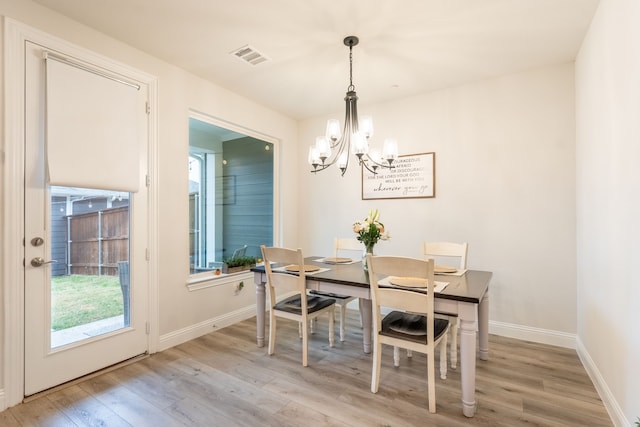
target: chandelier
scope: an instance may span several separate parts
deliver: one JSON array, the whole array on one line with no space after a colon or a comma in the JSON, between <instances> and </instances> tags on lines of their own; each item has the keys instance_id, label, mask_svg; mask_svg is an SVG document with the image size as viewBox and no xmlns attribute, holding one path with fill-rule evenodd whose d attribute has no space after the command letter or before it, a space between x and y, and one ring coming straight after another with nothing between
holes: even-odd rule
<instances>
[{"instance_id":1,"label":"chandelier","mask_svg":"<svg viewBox=\"0 0 640 427\"><path fill-rule=\"evenodd\" d=\"M313 167L312 173L324 170L336 163L343 177L349 165L349 151L356 156L359 164L375 175L379 168L394 168L393 162L398 158L397 142L393 139L385 139L382 151L369 147L369 140L373 135L373 122L370 116L363 116L361 120L358 119L357 102L358 98L353 83L353 68L352 51L354 46L358 45L359 39L355 36L348 36L343 41L345 45L349 47L349 85L344 99L346 105L344 126L341 133L339 121L335 119L328 120L325 135L316 137L315 145L310 146L308 160Z\"/></svg>"}]
</instances>

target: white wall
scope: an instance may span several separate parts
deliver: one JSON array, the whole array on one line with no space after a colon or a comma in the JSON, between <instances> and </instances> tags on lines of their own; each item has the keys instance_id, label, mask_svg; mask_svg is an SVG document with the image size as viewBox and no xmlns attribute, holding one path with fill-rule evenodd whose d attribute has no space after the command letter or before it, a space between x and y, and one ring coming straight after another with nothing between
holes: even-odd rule
<instances>
[{"instance_id":1,"label":"white wall","mask_svg":"<svg viewBox=\"0 0 640 427\"><path fill-rule=\"evenodd\" d=\"M343 179L334 169L312 176L306 163L307 147L324 128L326 116L301 122L298 148L296 122L58 15L27 0L0 0L0 13L158 77L159 84L158 165L158 236L159 336L178 335L254 302L250 286L236 299L228 286L188 292L184 284L188 274L187 195L188 108L192 108L282 140L280 177L283 245L301 247L309 254L327 255L334 235L352 236L351 225L371 208L381 208L382 218L394 237L377 245L376 252L418 256L422 239L470 242L469 267L493 271L490 318L493 330L567 345L577 331L579 350L618 421L640 415L640 368L640 334L633 327L638 321L632 304L640 299L639 289L630 269L638 264L638 171L640 93L639 4L636 0L603 1L576 64L577 126L578 149L575 153L574 65L565 64L422 95L387 104L366 106L366 93L360 93L362 112L374 115L377 141L395 135L401 144L401 154L436 151L436 197L432 199L361 201L359 172L353 164ZM342 89L336 86L336 118L342 118ZM0 283L0 291L11 284Z\"/></svg>"},{"instance_id":2,"label":"white wall","mask_svg":"<svg viewBox=\"0 0 640 427\"><path fill-rule=\"evenodd\" d=\"M324 132L326 117L303 121L300 128L300 244L307 254L328 255L334 235L353 236L351 224L366 216L368 210L379 208L383 222L393 238L376 246L376 253L420 256L422 240L468 241L469 245L469 268L492 271L490 317L492 328L504 334L572 346L576 332L575 215L575 140L573 63L569 63L421 95L395 102L372 106L361 103L359 112L373 116L378 144L386 137L396 136L402 154L436 152L436 198L427 199L361 200L361 181L359 168L352 164L343 179L335 167L313 175L306 161L308 145ZM336 86L336 108L340 108L343 94ZM360 101L366 101L366 93L359 93ZM343 110L333 116L342 120Z\"/></svg>"},{"instance_id":3,"label":"white wall","mask_svg":"<svg viewBox=\"0 0 640 427\"><path fill-rule=\"evenodd\" d=\"M640 201L640 50L640 3L636 0L601 1L576 62L577 128L577 175L578 337L584 360L617 426L630 424L640 416L640 341L638 306L640 299L640 283L636 270L640 263Z\"/></svg>"},{"instance_id":4,"label":"white wall","mask_svg":"<svg viewBox=\"0 0 640 427\"><path fill-rule=\"evenodd\" d=\"M236 297L234 291L235 283L188 292L186 284L189 275L188 242L188 119L190 108L280 140L279 161L288 165L297 161L297 125L295 121L163 62L114 40L29 1L0 0L0 14L154 76L158 77L158 103L152 107L158 109L157 140L157 168L153 182L157 191L157 243L159 250L156 261L159 302L158 329L151 332L165 341L159 345L170 345L200 331L210 331L214 322L220 325L235 312L246 310L249 315L254 314L255 295L251 285L252 279L245 280L244 290ZM279 176L282 193L279 208L283 211L280 231L286 245L295 245L297 240L296 179L297 169L283 167ZM4 362L5 350L0 343L0 367ZM0 299L4 291L12 283L0 283ZM3 141L1 145L21 143L18 141ZM0 392L5 385L0 377ZM0 35L0 47L5 39ZM17 199L6 203L20 203ZM3 250L20 250L4 247ZM5 328L0 322L0 332Z\"/></svg>"}]
</instances>

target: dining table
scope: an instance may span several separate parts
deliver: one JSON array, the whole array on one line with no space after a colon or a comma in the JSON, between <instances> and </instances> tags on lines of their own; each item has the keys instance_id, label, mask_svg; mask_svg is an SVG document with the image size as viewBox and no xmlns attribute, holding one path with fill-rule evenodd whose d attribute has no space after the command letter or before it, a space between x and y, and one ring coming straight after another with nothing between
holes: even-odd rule
<instances>
[{"instance_id":1,"label":"dining table","mask_svg":"<svg viewBox=\"0 0 640 427\"><path fill-rule=\"evenodd\" d=\"M457 271L435 276L436 282L445 282L446 286L434 295L434 310L438 313L457 317L459 321L460 366L462 411L465 416L473 418L477 405L475 396L476 352L481 360L488 360L488 341L489 285L493 272L474 270ZM361 260L344 263L329 263L321 256L305 257L305 265L318 266L318 270L306 273L306 283L308 289L360 298L363 333L363 352L371 353L373 324L371 293L368 272L364 270ZM251 269L256 287L256 303L257 345L262 348L265 344L266 276L264 265L257 265Z\"/></svg>"}]
</instances>

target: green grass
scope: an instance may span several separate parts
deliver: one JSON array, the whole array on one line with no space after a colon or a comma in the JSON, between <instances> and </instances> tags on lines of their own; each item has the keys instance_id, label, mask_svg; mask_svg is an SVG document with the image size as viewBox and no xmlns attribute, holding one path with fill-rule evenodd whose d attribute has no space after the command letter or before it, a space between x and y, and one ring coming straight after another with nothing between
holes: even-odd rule
<instances>
[{"instance_id":1,"label":"green grass","mask_svg":"<svg viewBox=\"0 0 640 427\"><path fill-rule=\"evenodd\" d=\"M123 299L118 276L96 276L72 275L70 276L59 276L52 278L51 286L52 308L52 330L56 331L123 314Z\"/></svg>"}]
</instances>

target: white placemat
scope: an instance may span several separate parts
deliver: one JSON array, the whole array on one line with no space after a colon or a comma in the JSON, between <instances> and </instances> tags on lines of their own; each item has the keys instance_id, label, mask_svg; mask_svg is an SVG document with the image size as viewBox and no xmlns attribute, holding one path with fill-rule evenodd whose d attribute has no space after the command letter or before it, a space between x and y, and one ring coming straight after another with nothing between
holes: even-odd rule
<instances>
[{"instance_id":1,"label":"white placemat","mask_svg":"<svg viewBox=\"0 0 640 427\"><path fill-rule=\"evenodd\" d=\"M326 257L324 258L319 258L314 260L315 262L319 262L334 265L352 264L358 262L359 262L359 260L351 259L350 261L346 262L334 262L330 259L334 257Z\"/></svg>"},{"instance_id":2,"label":"white placemat","mask_svg":"<svg viewBox=\"0 0 640 427\"><path fill-rule=\"evenodd\" d=\"M434 272L435 275L455 276L463 276L467 271L467 269L459 269L455 271L457 272L446 273L442 272Z\"/></svg>"},{"instance_id":3,"label":"white placemat","mask_svg":"<svg viewBox=\"0 0 640 427\"><path fill-rule=\"evenodd\" d=\"M331 270L329 268L325 268L319 267L319 270L314 271L310 272L305 272L305 275L312 275ZM281 266L283 267L274 268L272 271L282 272L289 273L298 273L286 270L286 266Z\"/></svg>"},{"instance_id":4,"label":"white placemat","mask_svg":"<svg viewBox=\"0 0 640 427\"><path fill-rule=\"evenodd\" d=\"M387 277L377 282L380 286L398 288L402 289L415 290L419 291L426 292L427 288L426 287L422 288L416 287L403 287L392 284L389 277ZM434 281L434 289L436 293L442 292L450 282Z\"/></svg>"}]
</instances>

